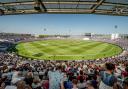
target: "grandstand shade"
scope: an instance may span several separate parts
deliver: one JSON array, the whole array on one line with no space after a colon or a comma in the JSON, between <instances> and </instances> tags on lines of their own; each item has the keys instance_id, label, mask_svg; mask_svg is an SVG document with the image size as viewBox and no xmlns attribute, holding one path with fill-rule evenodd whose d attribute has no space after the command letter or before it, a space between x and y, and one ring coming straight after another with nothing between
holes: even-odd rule
<instances>
[{"instance_id":1,"label":"grandstand shade","mask_svg":"<svg viewBox=\"0 0 128 89\"><path fill-rule=\"evenodd\" d=\"M9 15L24 14L28 14L45 13L57 13L62 14L60 13L69 14L98 14L115 15L128 16L128 0L0 0L0 15Z\"/></svg>"}]
</instances>

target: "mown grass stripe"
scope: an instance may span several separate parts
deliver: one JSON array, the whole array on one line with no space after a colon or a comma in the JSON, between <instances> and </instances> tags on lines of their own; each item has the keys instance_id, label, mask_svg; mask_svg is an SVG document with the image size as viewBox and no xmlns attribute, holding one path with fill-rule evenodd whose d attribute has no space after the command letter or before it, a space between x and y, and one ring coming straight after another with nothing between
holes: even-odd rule
<instances>
[{"instance_id":1,"label":"mown grass stripe","mask_svg":"<svg viewBox=\"0 0 128 89\"><path fill-rule=\"evenodd\" d=\"M115 55L121 52L123 50L117 46L110 44L102 42L88 41L72 40L46 40L44 41L39 41L24 43L19 43L21 44L17 45L18 53L21 55L28 57L40 59L51 59L55 60L56 59L60 60L61 59L65 60L82 59L95 59L104 57L111 56Z\"/></svg>"}]
</instances>

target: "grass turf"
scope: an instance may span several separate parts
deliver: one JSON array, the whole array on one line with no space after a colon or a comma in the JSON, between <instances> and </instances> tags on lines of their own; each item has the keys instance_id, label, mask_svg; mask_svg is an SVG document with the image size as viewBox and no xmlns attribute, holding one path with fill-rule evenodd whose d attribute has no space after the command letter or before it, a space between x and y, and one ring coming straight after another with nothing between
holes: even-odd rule
<instances>
[{"instance_id":1,"label":"grass turf","mask_svg":"<svg viewBox=\"0 0 128 89\"><path fill-rule=\"evenodd\" d=\"M94 59L108 57L116 55L122 52L122 49L118 46L111 44L102 42L92 41L75 40L45 40L43 41L38 41L23 43L19 43L16 47L17 51L18 49L18 54L25 57L28 57L36 59L55 60L71 60L88 59Z\"/></svg>"}]
</instances>

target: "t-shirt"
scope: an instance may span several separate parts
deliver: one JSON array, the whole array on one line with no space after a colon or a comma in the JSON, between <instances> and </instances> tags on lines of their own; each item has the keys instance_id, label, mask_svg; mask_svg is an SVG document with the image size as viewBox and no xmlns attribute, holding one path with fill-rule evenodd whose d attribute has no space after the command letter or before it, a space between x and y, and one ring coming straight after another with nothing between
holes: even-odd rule
<instances>
[{"instance_id":1,"label":"t-shirt","mask_svg":"<svg viewBox=\"0 0 128 89\"><path fill-rule=\"evenodd\" d=\"M65 89L72 89L73 85L71 81L65 81L64 84Z\"/></svg>"},{"instance_id":2,"label":"t-shirt","mask_svg":"<svg viewBox=\"0 0 128 89\"><path fill-rule=\"evenodd\" d=\"M60 88L60 84L63 78L63 73L62 73L57 70L58 71L50 71L48 72L49 80L49 89L59 89Z\"/></svg>"},{"instance_id":3,"label":"t-shirt","mask_svg":"<svg viewBox=\"0 0 128 89\"><path fill-rule=\"evenodd\" d=\"M71 88L74 89L79 89L77 88Z\"/></svg>"},{"instance_id":4,"label":"t-shirt","mask_svg":"<svg viewBox=\"0 0 128 89\"><path fill-rule=\"evenodd\" d=\"M6 86L5 89L17 89L17 87L15 86Z\"/></svg>"},{"instance_id":5,"label":"t-shirt","mask_svg":"<svg viewBox=\"0 0 128 89\"><path fill-rule=\"evenodd\" d=\"M78 83L77 87L80 89L85 89L86 85L86 83L84 82L82 83Z\"/></svg>"},{"instance_id":6,"label":"t-shirt","mask_svg":"<svg viewBox=\"0 0 128 89\"><path fill-rule=\"evenodd\" d=\"M108 86L112 87L117 80L113 74L109 74L105 72L102 71L100 74L102 82Z\"/></svg>"},{"instance_id":7,"label":"t-shirt","mask_svg":"<svg viewBox=\"0 0 128 89\"><path fill-rule=\"evenodd\" d=\"M128 72L124 71L122 73L123 77L128 77Z\"/></svg>"}]
</instances>

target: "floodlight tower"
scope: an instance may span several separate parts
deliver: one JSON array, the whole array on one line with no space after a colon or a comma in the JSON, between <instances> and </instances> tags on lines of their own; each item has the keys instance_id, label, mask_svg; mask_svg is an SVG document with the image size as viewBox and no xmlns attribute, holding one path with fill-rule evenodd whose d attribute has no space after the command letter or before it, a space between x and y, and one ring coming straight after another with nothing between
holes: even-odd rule
<instances>
[{"instance_id":1,"label":"floodlight tower","mask_svg":"<svg viewBox=\"0 0 128 89\"><path fill-rule=\"evenodd\" d=\"M118 34L116 30L114 31L116 31L115 38L118 38ZM119 26L115 25L115 29L118 29L118 27Z\"/></svg>"},{"instance_id":2,"label":"floodlight tower","mask_svg":"<svg viewBox=\"0 0 128 89\"><path fill-rule=\"evenodd\" d=\"M115 25L115 29L119 28L117 27L119 26Z\"/></svg>"},{"instance_id":3,"label":"floodlight tower","mask_svg":"<svg viewBox=\"0 0 128 89\"><path fill-rule=\"evenodd\" d=\"M48 30L45 28L43 30L45 36L47 34L45 32Z\"/></svg>"}]
</instances>

